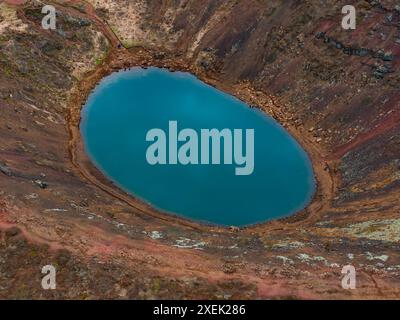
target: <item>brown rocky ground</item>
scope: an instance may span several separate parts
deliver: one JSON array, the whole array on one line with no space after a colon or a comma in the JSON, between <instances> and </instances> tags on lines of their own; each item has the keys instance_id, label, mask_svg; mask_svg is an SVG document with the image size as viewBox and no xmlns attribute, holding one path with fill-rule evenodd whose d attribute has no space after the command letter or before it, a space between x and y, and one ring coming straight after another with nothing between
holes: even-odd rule
<instances>
[{"instance_id":1,"label":"brown rocky ground","mask_svg":"<svg viewBox=\"0 0 400 320\"><path fill-rule=\"evenodd\" d=\"M110 0L68 1L50 1L58 8L57 31L44 31L41 27L41 7L35 0L16 6L0 2L0 298L122 298L245 298L339 298L343 299L400 298L400 204L399 200L400 162L400 8L395 1L354 1L359 18L356 31L345 31L340 28L342 1L270 1L221 1L217 0L179 1ZM115 70L138 65L154 65L193 72L202 79L263 109L282 123L299 141L312 157L319 189L309 208L291 218L237 230L200 225L159 213L114 188L90 164L83 152L78 131L80 109L90 91L103 76ZM51 263L57 267L57 291L41 290L41 266ZM355 265L357 272L357 290L341 289L341 267L347 264ZM127 48L116 49L120 40Z\"/></svg>"}]
</instances>

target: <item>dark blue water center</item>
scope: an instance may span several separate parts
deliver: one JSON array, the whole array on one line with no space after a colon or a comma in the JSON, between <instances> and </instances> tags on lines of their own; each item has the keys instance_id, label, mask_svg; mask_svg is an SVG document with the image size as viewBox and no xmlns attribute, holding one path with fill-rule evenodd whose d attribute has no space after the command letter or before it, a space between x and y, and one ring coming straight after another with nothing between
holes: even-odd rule
<instances>
[{"instance_id":1,"label":"dark blue water center","mask_svg":"<svg viewBox=\"0 0 400 320\"><path fill-rule=\"evenodd\" d=\"M310 200L315 190L315 182L311 163L306 153L289 133L273 119L259 111L248 107L245 103L202 82L191 74L155 68L144 69L136 68L130 71L118 72L104 78L91 95L82 113L81 130L86 150L94 164L111 180L125 191L165 212L196 220L222 225L243 226L289 215L304 208ZM254 129L254 171L249 175L235 175L235 169L239 166L234 162L230 164L149 164L146 158L146 153L152 142L146 141L146 136L149 131L155 128L163 129L168 136L169 121L176 121L179 130L188 128L193 129L200 135L201 129L243 129L243 141L245 141L245 129ZM179 149L185 142L178 142ZM223 147L223 138L221 144L221 152Z\"/></svg>"}]
</instances>

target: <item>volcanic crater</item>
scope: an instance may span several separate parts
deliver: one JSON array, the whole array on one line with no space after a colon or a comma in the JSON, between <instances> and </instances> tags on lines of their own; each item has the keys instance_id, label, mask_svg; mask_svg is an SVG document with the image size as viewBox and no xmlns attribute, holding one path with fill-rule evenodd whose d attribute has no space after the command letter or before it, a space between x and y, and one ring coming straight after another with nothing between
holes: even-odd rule
<instances>
[{"instance_id":1,"label":"volcanic crater","mask_svg":"<svg viewBox=\"0 0 400 320\"><path fill-rule=\"evenodd\" d=\"M44 30L41 25L42 5L38 0L0 2L0 268L0 298L69 299L115 298L120 299L286 299L345 299L400 298L400 32L400 8L396 1L353 1L359 17L356 30L342 30L341 1L329 1L322 7L320 1L201 0L197 1L93 0L49 1L57 10L57 30ZM317 191L310 205L293 216L243 228L208 225L164 214L118 189L93 166L84 150L79 128L82 108L93 89L106 76L118 70L151 66L189 72L211 85L259 108L282 124L306 150L312 161L317 182ZM43 291L40 285L42 265L53 264L57 269L57 290ZM357 289L345 291L341 285L341 267L351 264L357 269Z\"/></svg>"}]
</instances>

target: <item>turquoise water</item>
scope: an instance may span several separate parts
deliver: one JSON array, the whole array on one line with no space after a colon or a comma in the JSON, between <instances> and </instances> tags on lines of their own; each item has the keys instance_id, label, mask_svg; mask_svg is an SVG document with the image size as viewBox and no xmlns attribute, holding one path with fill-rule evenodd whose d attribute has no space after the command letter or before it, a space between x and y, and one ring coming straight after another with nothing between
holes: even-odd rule
<instances>
[{"instance_id":1,"label":"turquoise water","mask_svg":"<svg viewBox=\"0 0 400 320\"><path fill-rule=\"evenodd\" d=\"M286 216L304 208L310 200L315 190L315 182L311 163L306 153L288 132L274 120L256 109L249 108L245 103L202 82L191 74L155 68L144 69L135 68L129 71L118 72L106 77L96 88L89 98L82 112L81 131L86 150L94 164L111 180L124 190L163 211L198 221L229 226L243 226ZM146 152L153 142L145 141L148 131L155 128L163 129L168 134L169 121L176 121L179 129L191 128L200 134L200 129L243 129L243 142L245 129L254 129L254 171L248 175L235 175L236 164L162 164L150 165L146 158ZM185 143L179 141L178 148Z\"/></svg>"}]
</instances>

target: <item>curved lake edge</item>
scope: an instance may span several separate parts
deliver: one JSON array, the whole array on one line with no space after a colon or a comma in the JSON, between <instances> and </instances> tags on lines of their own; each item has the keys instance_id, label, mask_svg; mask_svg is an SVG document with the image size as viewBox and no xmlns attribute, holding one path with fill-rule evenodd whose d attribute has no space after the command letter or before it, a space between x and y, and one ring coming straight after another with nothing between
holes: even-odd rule
<instances>
[{"instance_id":1,"label":"curved lake edge","mask_svg":"<svg viewBox=\"0 0 400 320\"><path fill-rule=\"evenodd\" d=\"M220 90L206 84L188 72L172 72L164 68L153 67L146 69L136 67L131 70L116 72L103 79L90 96L82 110L81 131L87 153L94 164L117 186L160 211L181 216L203 223L207 221L216 225L241 227L289 216L305 208L311 200L315 190L315 179L310 159L305 151L289 133L276 121L265 113ZM143 155L148 156L149 143L144 138L151 128L162 128L168 132L171 128L171 123L165 127L172 118L182 125L175 130L196 127L196 137L202 128L224 130L251 128L256 131L254 159L247 163L249 155L247 149L240 151L246 153L246 177L238 177L237 155L230 166L151 166ZM226 138L220 142L222 147L227 143ZM253 160L257 163L253 174ZM199 179L199 175L209 177ZM237 171L232 175L231 170Z\"/></svg>"},{"instance_id":2,"label":"curved lake edge","mask_svg":"<svg viewBox=\"0 0 400 320\"><path fill-rule=\"evenodd\" d=\"M331 170L325 170L331 168L332 163L325 160L321 150L315 142L310 141L306 134L285 120L285 115L279 115L280 109L274 98L261 91L257 91L247 84L238 84L230 85L218 80L217 76L202 73L192 67L190 63L179 60L174 57L168 61L161 61L153 58L152 53L141 48L134 55L132 50L109 55L105 62L85 77L71 92L67 117L67 122L70 135L69 152L72 164L88 181L105 192L124 202L142 214L173 223L183 224L191 228L213 230L226 230L230 228L236 230L257 230L260 226L264 230L267 225L277 227L288 223L292 226L301 223L305 220L313 217L324 208L329 207L334 193L336 178ZM158 210L147 203L135 197L121 189L111 181L94 165L85 151L80 131L81 110L85 105L89 96L104 78L114 72L135 67L147 68L152 67L162 68L172 71L188 72L203 82L240 100L250 106L254 106L274 119L291 135L304 150L311 161L316 185L316 190L305 208L288 216L251 224L241 227L230 227L192 220L175 214ZM260 100L256 104L253 100L255 96Z\"/></svg>"}]
</instances>

